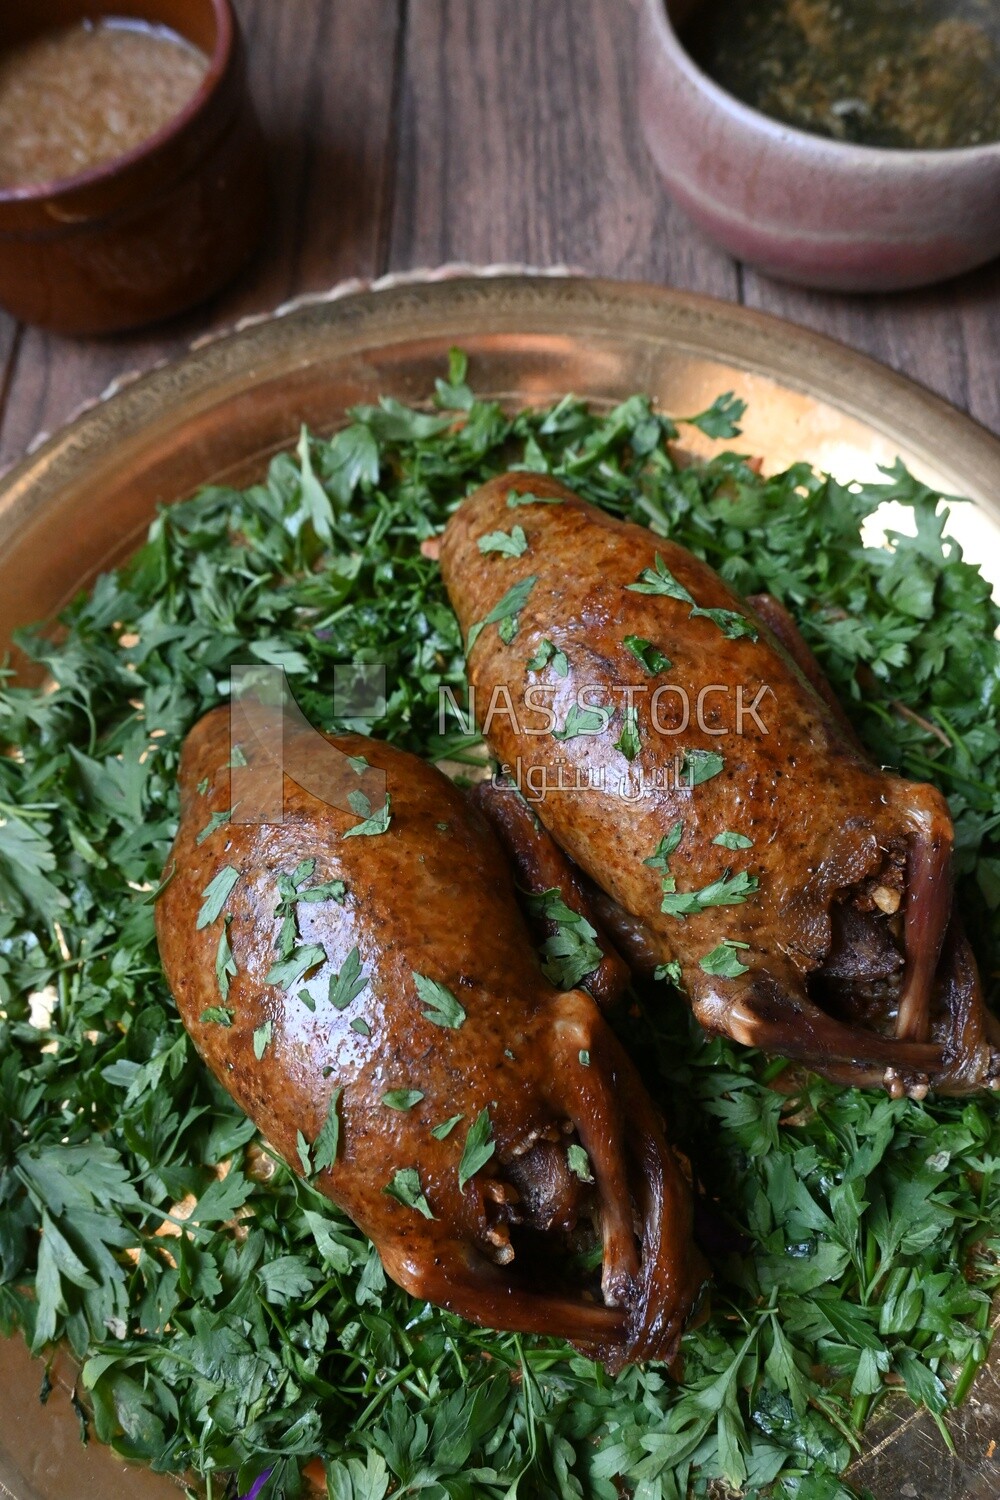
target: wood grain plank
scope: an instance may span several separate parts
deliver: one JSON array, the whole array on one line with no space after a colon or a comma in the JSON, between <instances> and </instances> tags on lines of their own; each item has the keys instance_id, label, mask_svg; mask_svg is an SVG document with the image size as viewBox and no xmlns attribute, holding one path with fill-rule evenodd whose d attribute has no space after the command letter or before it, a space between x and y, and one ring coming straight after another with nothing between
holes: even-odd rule
<instances>
[{"instance_id":1,"label":"wood grain plank","mask_svg":"<svg viewBox=\"0 0 1000 1500\"><path fill-rule=\"evenodd\" d=\"M645 151L635 110L633 14L620 0L521 0L515 5L478 0L410 0L405 44L400 147L391 252L392 268L438 264L444 261L570 263L595 273L655 280L735 298L738 278L733 263L700 238L664 196Z\"/></svg>"},{"instance_id":2,"label":"wood grain plank","mask_svg":"<svg viewBox=\"0 0 1000 1500\"><path fill-rule=\"evenodd\" d=\"M235 285L205 306L165 326L110 340L69 341L26 328L10 373L0 433L0 470L18 458L37 435L64 422L82 402L95 399L113 379L175 355L205 330L227 327L249 312L265 311L299 293L322 289L348 276L374 276L382 267L392 176L395 73L401 0L363 0L359 3L301 0L292 5L266 0L236 0L246 36L253 91L268 142L274 191L272 226L261 254ZM3 366L4 325L0 323L0 370Z\"/></svg>"},{"instance_id":3,"label":"wood grain plank","mask_svg":"<svg viewBox=\"0 0 1000 1500\"><path fill-rule=\"evenodd\" d=\"M1000 383L997 379L996 361L1000 340L1000 265L994 265L938 287L890 296L842 296L807 291L775 283L747 269L742 278L746 303L822 331L872 355L934 390L1000 433Z\"/></svg>"}]
</instances>

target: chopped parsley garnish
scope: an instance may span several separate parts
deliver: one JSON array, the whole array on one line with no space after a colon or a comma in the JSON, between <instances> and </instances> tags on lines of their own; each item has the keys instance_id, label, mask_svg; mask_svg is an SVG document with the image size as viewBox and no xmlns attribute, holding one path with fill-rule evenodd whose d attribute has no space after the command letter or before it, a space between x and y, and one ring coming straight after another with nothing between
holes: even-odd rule
<instances>
[{"instance_id":1,"label":"chopped parsley garnish","mask_svg":"<svg viewBox=\"0 0 1000 1500\"><path fill-rule=\"evenodd\" d=\"M712 839L713 844L731 850L745 850L753 847L753 840L744 834L734 831L723 831Z\"/></svg>"},{"instance_id":2,"label":"chopped parsley garnish","mask_svg":"<svg viewBox=\"0 0 1000 1500\"><path fill-rule=\"evenodd\" d=\"M706 974L733 979L737 978L750 971L738 958L738 950L749 948L748 944L726 939L698 962L699 966Z\"/></svg>"},{"instance_id":3,"label":"chopped parsley garnish","mask_svg":"<svg viewBox=\"0 0 1000 1500\"><path fill-rule=\"evenodd\" d=\"M681 964L676 960L670 960L656 967L654 974L654 981L668 981L680 988L682 981L682 971Z\"/></svg>"},{"instance_id":4,"label":"chopped parsley garnish","mask_svg":"<svg viewBox=\"0 0 1000 1500\"><path fill-rule=\"evenodd\" d=\"M227 1028L231 1027L233 1018L233 1011L227 1007L221 1006L211 1006L202 1011L199 1019L202 1024L217 1024Z\"/></svg>"},{"instance_id":5,"label":"chopped parsley garnish","mask_svg":"<svg viewBox=\"0 0 1000 1500\"><path fill-rule=\"evenodd\" d=\"M668 860L676 851L682 840L684 832L684 820L677 820L662 838L653 854L643 861L644 865L665 873L668 871Z\"/></svg>"},{"instance_id":6,"label":"chopped parsley garnish","mask_svg":"<svg viewBox=\"0 0 1000 1500\"><path fill-rule=\"evenodd\" d=\"M589 1050L585 1049L581 1049L578 1054L579 1060L582 1066L586 1067L590 1066L591 1059Z\"/></svg>"},{"instance_id":7,"label":"chopped parsley garnish","mask_svg":"<svg viewBox=\"0 0 1000 1500\"><path fill-rule=\"evenodd\" d=\"M581 1181L590 1185L595 1181L589 1156L584 1148L575 1142L568 1146L567 1155L569 1170Z\"/></svg>"},{"instance_id":8,"label":"chopped parsley garnish","mask_svg":"<svg viewBox=\"0 0 1000 1500\"><path fill-rule=\"evenodd\" d=\"M265 977L265 984L278 986L289 991L311 970L326 962L327 955L324 948L316 943L295 947L289 956L274 963Z\"/></svg>"},{"instance_id":9,"label":"chopped parsley garnish","mask_svg":"<svg viewBox=\"0 0 1000 1500\"><path fill-rule=\"evenodd\" d=\"M741 429L738 425L746 410L746 402L730 391L716 398L708 409L701 413L691 417L677 419L696 427L708 437L718 439L730 439L739 435Z\"/></svg>"},{"instance_id":10,"label":"chopped parsley garnish","mask_svg":"<svg viewBox=\"0 0 1000 1500\"><path fill-rule=\"evenodd\" d=\"M443 1028L459 1029L466 1020L466 1011L452 992L445 986L437 981L413 971L413 975L418 995L426 1008L422 1012L424 1018Z\"/></svg>"},{"instance_id":11,"label":"chopped parsley garnish","mask_svg":"<svg viewBox=\"0 0 1000 1500\"><path fill-rule=\"evenodd\" d=\"M656 675L671 669L672 663L650 640L634 635L626 635L622 642L649 675Z\"/></svg>"},{"instance_id":12,"label":"chopped parsley garnish","mask_svg":"<svg viewBox=\"0 0 1000 1500\"><path fill-rule=\"evenodd\" d=\"M210 836L231 819L231 815L236 808L232 807L212 814L209 821L196 837L196 844L199 846L207 840Z\"/></svg>"},{"instance_id":13,"label":"chopped parsley garnish","mask_svg":"<svg viewBox=\"0 0 1000 1500\"><path fill-rule=\"evenodd\" d=\"M517 633L519 613L524 606L537 580L537 575L529 575L510 588L482 620L473 623L469 630L466 651L470 653L483 629L490 624L498 624L501 637L507 645Z\"/></svg>"},{"instance_id":14,"label":"chopped parsley garnish","mask_svg":"<svg viewBox=\"0 0 1000 1500\"><path fill-rule=\"evenodd\" d=\"M564 503L562 497L558 495L539 495L529 491L517 491L512 489L509 493L507 499L507 507L512 508L533 504L541 504L556 505Z\"/></svg>"},{"instance_id":15,"label":"chopped parsley garnish","mask_svg":"<svg viewBox=\"0 0 1000 1500\"><path fill-rule=\"evenodd\" d=\"M419 1090L398 1089L385 1092L382 1096L382 1102L386 1107L403 1112L409 1111L424 1098L424 1094Z\"/></svg>"},{"instance_id":16,"label":"chopped parsley garnish","mask_svg":"<svg viewBox=\"0 0 1000 1500\"><path fill-rule=\"evenodd\" d=\"M464 1118L464 1114L456 1114L437 1125L432 1128L431 1135L438 1140L444 1140Z\"/></svg>"},{"instance_id":17,"label":"chopped parsley garnish","mask_svg":"<svg viewBox=\"0 0 1000 1500\"><path fill-rule=\"evenodd\" d=\"M218 991L223 1002L228 1001L231 979L237 975L238 970L231 947L229 937L229 926L232 919L227 916L220 934L216 957L215 970Z\"/></svg>"},{"instance_id":18,"label":"chopped parsley garnish","mask_svg":"<svg viewBox=\"0 0 1000 1500\"><path fill-rule=\"evenodd\" d=\"M296 1141L297 1153L304 1175L308 1178L312 1176L313 1166L308 1143L301 1130L296 1132Z\"/></svg>"},{"instance_id":19,"label":"chopped parsley garnish","mask_svg":"<svg viewBox=\"0 0 1000 1500\"><path fill-rule=\"evenodd\" d=\"M359 949L356 945L346 957L339 972L330 976L328 994L328 1002L339 1010L346 1009L365 990L369 981L362 968Z\"/></svg>"},{"instance_id":20,"label":"chopped parsley garnish","mask_svg":"<svg viewBox=\"0 0 1000 1500\"><path fill-rule=\"evenodd\" d=\"M331 1094L324 1123L314 1143L313 1150L313 1170L317 1174L332 1167L336 1160L339 1148L340 1135L339 1102L342 1091L340 1087L336 1087Z\"/></svg>"},{"instance_id":21,"label":"chopped parsley garnish","mask_svg":"<svg viewBox=\"0 0 1000 1500\"><path fill-rule=\"evenodd\" d=\"M615 746L630 763L636 759L641 749L638 712L635 706L625 707L621 732Z\"/></svg>"},{"instance_id":22,"label":"chopped parsley garnish","mask_svg":"<svg viewBox=\"0 0 1000 1500\"><path fill-rule=\"evenodd\" d=\"M356 1017L349 1022L350 1029L365 1037L371 1037L371 1028L368 1022L362 1017Z\"/></svg>"},{"instance_id":23,"label":"chopped parsley garnish","mask_svg":"<svg viewBox=\"0 0 1000 1500\"><path fill-rule=\"evenodd\" d=\"M459 1188L463 1191L471 1178L491 1159L495 1152L495 1145L492 1134L492 1123L487 1109L483 1109L469 1128L458 1170Z\"/></svg>"},{"instance_id":24,"label":"chopped parsley garnish","mask_svg":"<svg viewBox=\"0 0 1000 1500\"><path fill-rule=\"evenodd\" d=\"M416 1168L411 1167L397 1170L389 1183L383 1188L383 1192L405 1206L416 1210L428 1220L435 1218L422 1189L419 1173Z\"/></svg>"},{"instance_id":25,"label":"chopped parsley garnish","mask_svg":"<svg viewBox=\"0 0 1000 1500\"><path fill-rule=\"evenodd\" d=\"M378 835L383 834L387 831L391 821L391 796L387 794L384 803L380 809L365 818L363 822L343 832L342 838L355 836ZM348 798L349 803L352 796L360 794L352 793ZM370 808L370 804L366 797L364 801Z\"/></svg>"},{"instance_id":26,"label":"chopped parsley garnish","mask_svg":"<svg viewBox=\"0 0 1000 1500\"><path fill-rule=\"evenodd\" d=\"M344 901L346 892L346 883L340 879L332 879L298 892L298 899L309 904L316 904L331 900L342 905Z\"/></svg>"},{"instance_id":27,"label":"chopped parsley garnish","mask_svg":"<svg viewBox=\"0 0 1000 1500\"><path fill-rule=\"evenodd\" d=\"M514 525L509 533L501 530L492 532L479 538L477 545L481 554L495 553L514 558L521 556L528 550L528 540L521 525Z\"/></svg>"},{"instance_id":28,"label":"chopped parsley garnish","mask_svg":"<svg viewBox=\"0 0 1000 1500\"><path fill-rule=\"evenodd\" d=\"M543 947L543 972L558 989L567 990L574 988L600 965L604 956L596 940L596 931L583 915L575 911L566 904L556 887L543 892L530 894L525 903L535 917L558 924L557 931L546 938Z\"/></svg>"},{"instance_id":29,"label":"chopped parsley garnish","mask_svg":"<svg viewBox=\"0 0 1000 1500\"><path fill-rule=\"evenodd\" d=\"M592 735L602 733L609 722L610 712L607 708L596 706L581 706L575 702L570 705L563 728L553 731L552 737L559 741L567 741L585 735Z\"/></svg>"},{"instance_id":30,"label":"chopped parsley garnish","mask_svg":"<svg viewBox=\"0 0 1000 1500\"><path fill-rule=\"evenodd\" d=\"M697 891L685 893L665 890L661 910L673 916L682 917L713 907L743 904L759 887L759 877L742 872L733 875L728 869L719 879Z\"/></svg>"},{"instance_id":31,"label":"chopped parsley garnish","mask_svg":"<svg viewBox=\"0 0 1000 1500\"><path fill-rule=\"evenodd\" d=\"M703 608L697 605L693 597L666 566L661 555L657 553L655 557L655 569L642 569L639 581L625 586L632 592L669 597L690 606L690 618L705 617L715 623L725 636L731 639L745 637L757 641L758 631L752 621L737 611L720 608Z\"/></svg>"},{"instance_id":32,"label":"chopped parsley garnish","mask_svg":"<svg viewBox=\"0 0 1000 1500\"><path fill-rule=\"evenodd\" d=\"M690 787L694 787L707 781L721 773L725 765L724 757L720 753L697 748L685 750L680 769L679 776L685 780Z\"/></svg>"},{"instance_id":33,"label":"chopped parsley garnish","mask_svg":"<svg viewBox=\"0 0 1000 1500\"><path fill-rule=\"evenodd\" d=\"M259 1062L262 1058L273 1037L273 1020L269 1018L255 1029L253 1035L253 1051Z\"/></svg>"},{"instance_id":34,"label":"chopped parsley garnish","mask_svg":"<svg viewBox=\"0 0 1000 1500\"><path fill-rule=\"evenodd\" d=\"M196 920L196 928L200 930L214 923L222 913L223 909L239 878L239 871L231 866L224 866L203 890L203 901Z\"/></svg>"},{"instance_id":35,"label":"chopped parsley garnish","mask_svg":"<svg viewBox=\"0 0 1000 1500\"><path fill-rule=\"evenodd\" d=\"M526 666L529 671L539 671L544 669L547 665L551 665L553 672L559 677L564 678L568 675L569 667L568 659L565 653L554 645L552 641L546 638L541 641L533 655L526 661Z\"/></svg>"}]
</instances>

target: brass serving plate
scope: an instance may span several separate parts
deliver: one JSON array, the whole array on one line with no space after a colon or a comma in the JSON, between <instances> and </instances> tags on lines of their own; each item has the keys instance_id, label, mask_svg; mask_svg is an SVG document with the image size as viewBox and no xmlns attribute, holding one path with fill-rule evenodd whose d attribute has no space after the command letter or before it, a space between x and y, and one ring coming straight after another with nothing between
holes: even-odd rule
<instances>
[{"instance_id":1,"label":"brass serving plate","mask_svg":"<svg viewBox=\"0 0 1000 1500\"><path fill-rule=\"evenodd\" d=\"M544 404L570 391L606 406L635 391L650 391L671 413L695 413L726 389L749 400L740 450L761 456L771 471L802 457L844 479L869 477L899 456L928 483L973 502L955 509L950 529L996 585L1000 585L1000 440L917 385L828 339L742 308L661 288L565 276L450 273L396 280L311 300L195 349L183 359L131 382L78 417L0 480L0 652L17 626L52 615L80 589L135 548L157 507L207 483L244 483L259 476L269 456L294 441L303 422L323 433L341 424L345 407L389 394L414 401L426 398L452 344L466 349L476 390L512 404ZM37 1401L42 1369L17 1342L0 1345L0 1495L19 1500L102 1500L117 1488L135 1500L178 1494L169 1480L127 1467L100 1446L80 1447L66 1369L45 1409ZM883 1500L993 1500L1000 1491L1000 1356L983 1373L969 1402L950 1422L957 1454L950 1456L931 1419L910 1409L884 1413L850 1478Z\"/></svg>"}]
</instances>

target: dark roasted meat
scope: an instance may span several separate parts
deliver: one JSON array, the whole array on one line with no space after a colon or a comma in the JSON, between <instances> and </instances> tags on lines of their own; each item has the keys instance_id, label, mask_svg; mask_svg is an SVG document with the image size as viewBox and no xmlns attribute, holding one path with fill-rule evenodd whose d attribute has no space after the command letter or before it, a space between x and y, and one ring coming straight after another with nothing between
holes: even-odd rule
<instances>
[{"instance_id":1,"label":"dark roasted meat","mask_svg":"<svg viewBox=\"0 0 1000 1500\"><path fill-rule=\"evenodd\" d=\"M162 962L183 1019L203 1059L295 1172L314 1172L316 1183L374 1240L388 1273L406 1289L485 1325L564 1336L615 1370L631 1359L671 1357L704 1275L690 1236L689 1191L635 1072L587 992L559 992L544 978L500 845L481 813L442 774L400 750L357 736L301 735L287 757L282 821L242 823L232 806L230 713L219 709L196 726L185 746L181 768L182 822L172 854L174 873L156 908ZM589 1232L603 1247L603 1270L592 1286L570 1263ZM227 993L220 993L216 965L224 939L232 953ZM389 824L380 832L375 797L378 787L389 790ZM376 807L376 827L359 822L368 806ZM212 886L226 898L203 907ZM340 1138L330 1152L333 1119Z\"/></svg>"},{"instance_id":2,"label":"dark roasted meat","mask_svg":"<svg viewBox=\"0 0 1000 1500\"><path fill-rule=\"evenodd\" d=\"M448 524L440 553L445 582L468 641L469 678L477 715L492 749L554 839L605 895L598 912L624 956L677 982L705 1028L798 1060L836 1079L920 1095L930 1088L960 1094L998 1085L997 1023L984 1005L976 967L953 910L952 820L941 793L885 772L867 759L789 616L770 598L753 608L689 551L588 505L543 475L520 472L498 477L465 501ZM514 518L527 534L527 550L517 558L479 550L481 537L510 527ZM509 508L512 491L541 498Z\"/></svg>"}]
</instances>

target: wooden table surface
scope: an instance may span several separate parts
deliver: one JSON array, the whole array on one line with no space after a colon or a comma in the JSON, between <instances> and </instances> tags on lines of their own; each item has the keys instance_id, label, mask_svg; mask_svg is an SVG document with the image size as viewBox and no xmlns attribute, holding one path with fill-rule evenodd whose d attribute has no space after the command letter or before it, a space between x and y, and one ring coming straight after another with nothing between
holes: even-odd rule
<instances>
[{"instance_id":1,"label":"wooden table surface","mask_svg":"<svg viewBox=\"0 0 1000 1500\"><path fill-rule=\"evenodd\" d=\"M570 264L596 274L655 281L744 303L822 330L913 376L1000 432L1000 265L918 294L863 298L803 292L768 281L713 248L666 199L645 152L635 108L633 14L628 0L236 0L248 41L254 95L273 152L274 208L269 238L256 262L228 292L181 320L123 339L71 342L19 326L0 312L0 470L16 460L39 433L50 431L115 378L181 351L198 335L338 281L448 262Z\"/></svg>"}]
</instances>

